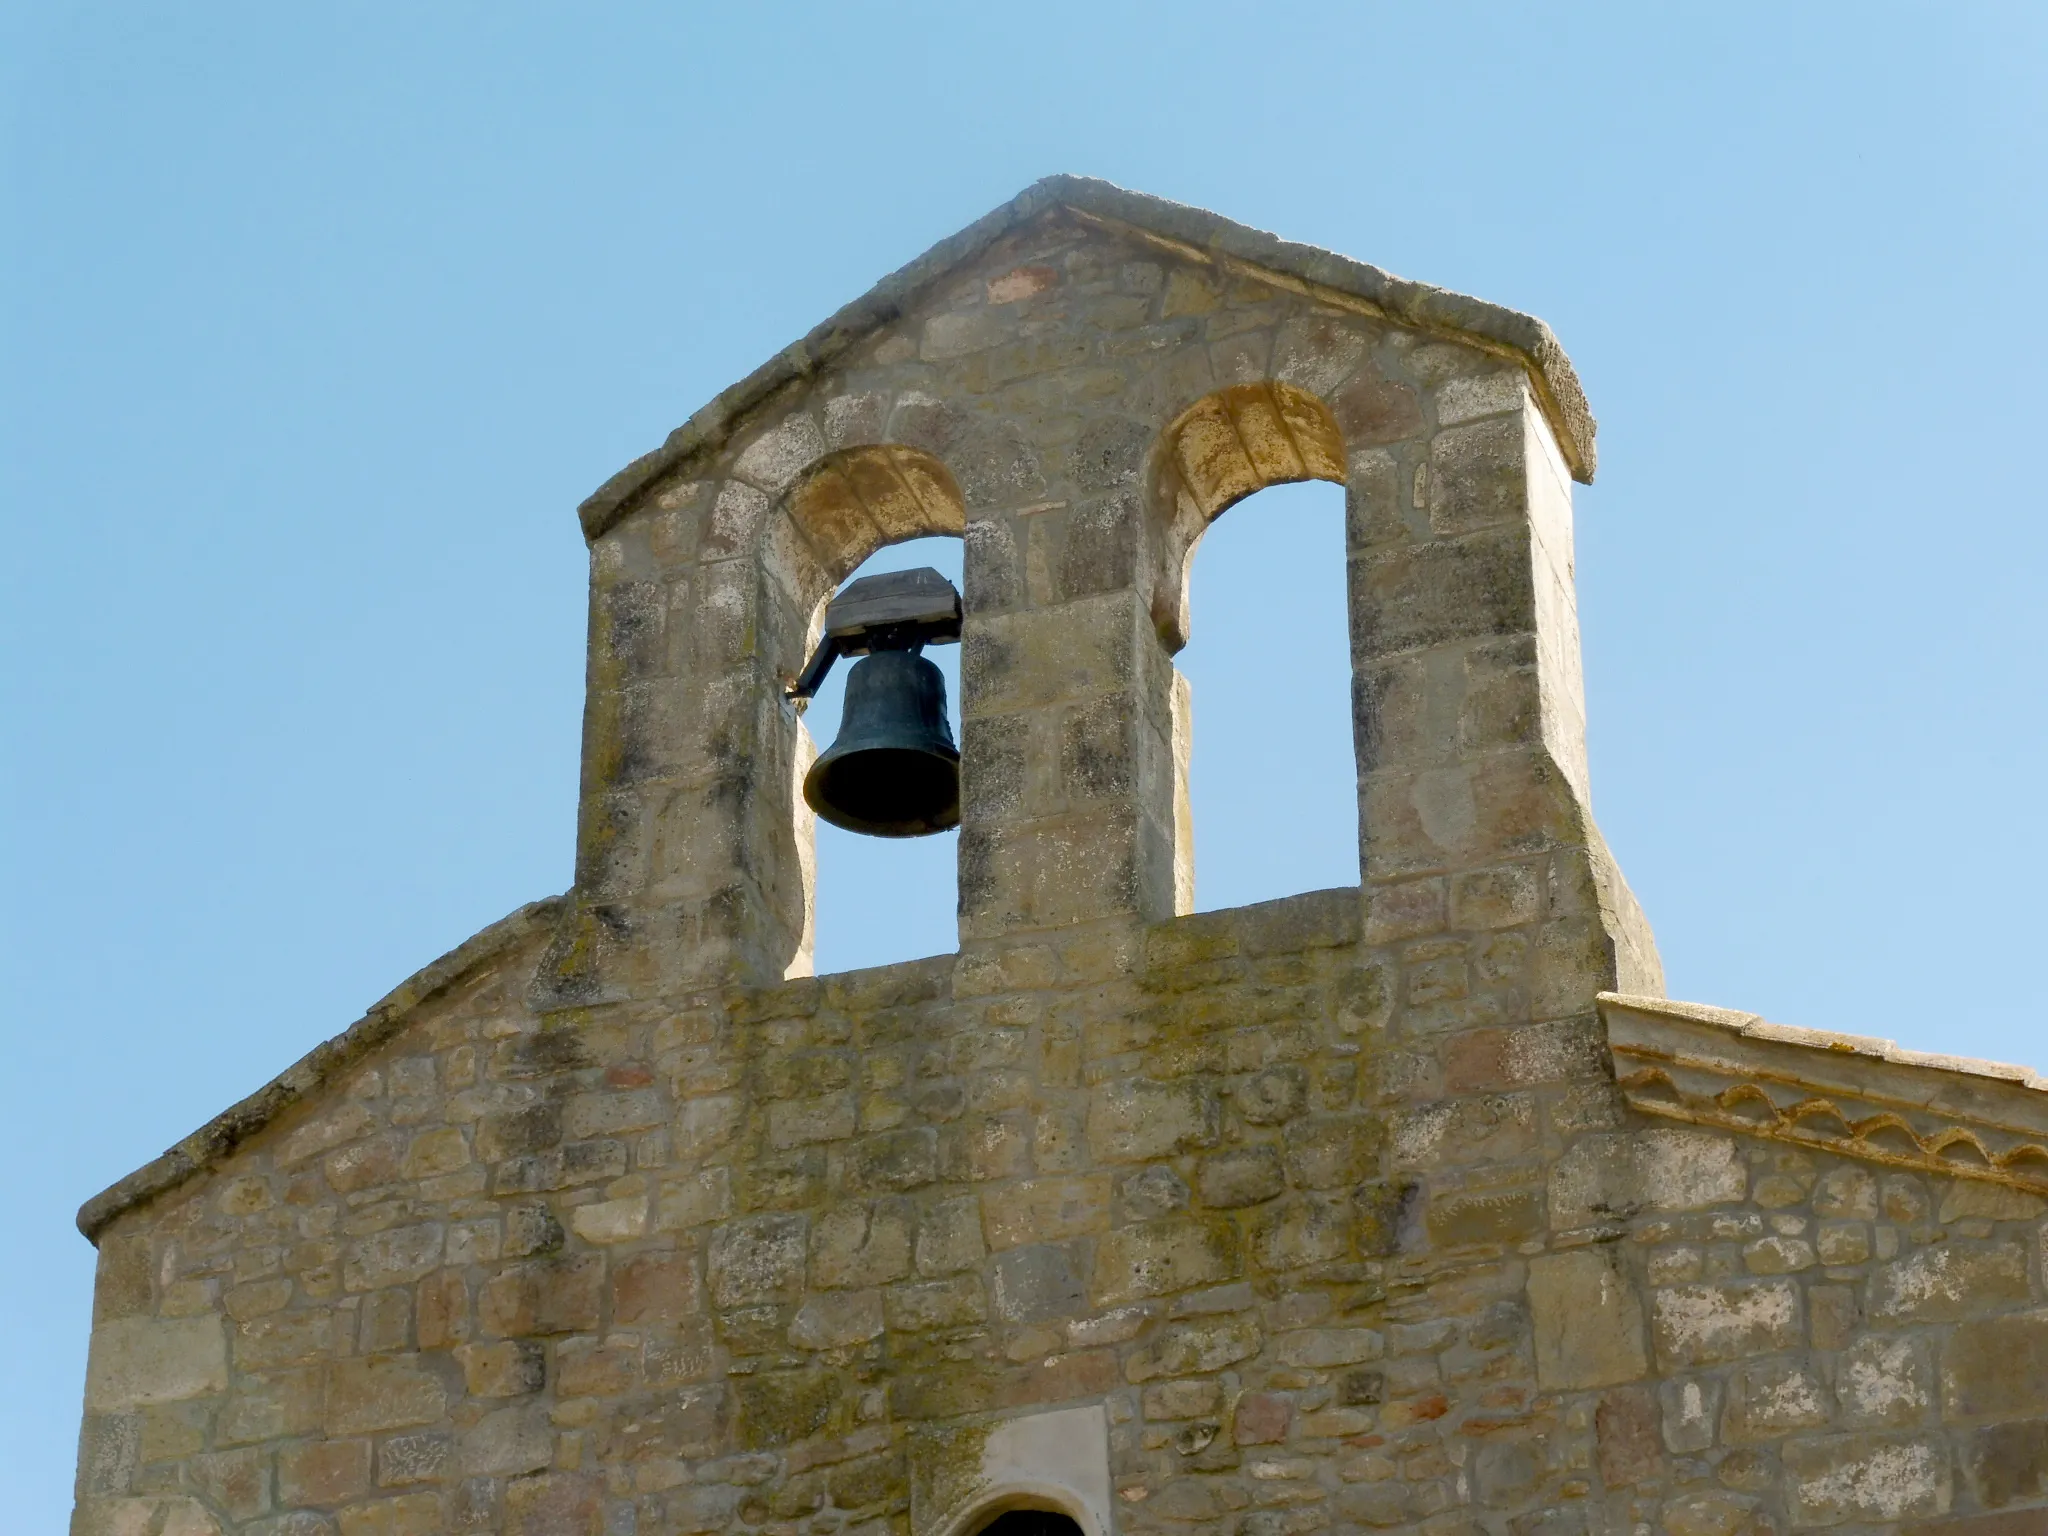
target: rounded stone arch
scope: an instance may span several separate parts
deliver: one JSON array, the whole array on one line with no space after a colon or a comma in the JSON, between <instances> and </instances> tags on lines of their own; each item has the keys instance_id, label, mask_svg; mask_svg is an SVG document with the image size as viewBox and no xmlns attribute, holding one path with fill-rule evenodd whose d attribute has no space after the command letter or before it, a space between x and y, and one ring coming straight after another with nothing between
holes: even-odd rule
<instances>
[{"instance_id":1,"label":"rounded stone arch","mask_svg":"<svg viewBox=\"0 0 2048 1536\"><path fill-rule=\"evenodd\" d=\"M842 447L815 460L794 478L764 529L761 554L765 571L790 607L793 624L774 626L777 640L774 663L778 671L793 679L820 634L825 604L848 576L879 549L922 536L964 536L965 506L957 481L942 459L922 449L896 441Z\"/></svg>"},{"instance_id":2,"label":"rounded stone arch","mask_svg":"<svg viewBox=\"0 0 2048 1536\"><path fill-rule=\"evenodd\" d=\"M1312 480L1345 483L1346 463L1343 436L1329 407L1313 393L1279 379L1233 385L1209 394L1182 412L1161 432L1150 476L1157 559L1151 600L1153 621L1170 655L1186 646L1190 630L1188 586L1195 548L1211 523L1237 502L1272 485Z\"/></svg>"}]
</instances>

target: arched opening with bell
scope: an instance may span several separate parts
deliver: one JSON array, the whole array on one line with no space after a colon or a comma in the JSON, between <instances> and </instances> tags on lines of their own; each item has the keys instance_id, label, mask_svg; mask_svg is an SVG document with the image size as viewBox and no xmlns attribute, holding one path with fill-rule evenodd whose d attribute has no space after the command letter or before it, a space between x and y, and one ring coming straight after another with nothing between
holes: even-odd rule
<instances>
[{"instance_id":1,"label":"arched opening with bell","mask_svg":"<svg viewBox=\"0 0 2048 1536\"><path fill-rule=\"evenodd\" d=\"M913 448L886 444L842 450L819 461L791 488L786 505L812 574L804 595L812 605L807 652L789 660L785 702L801 719L795 804L811 937L801 970L827 974L948 952L957 946L958 717L963 515L957 489L940 461Z\"/></svg>"}]
</instances>

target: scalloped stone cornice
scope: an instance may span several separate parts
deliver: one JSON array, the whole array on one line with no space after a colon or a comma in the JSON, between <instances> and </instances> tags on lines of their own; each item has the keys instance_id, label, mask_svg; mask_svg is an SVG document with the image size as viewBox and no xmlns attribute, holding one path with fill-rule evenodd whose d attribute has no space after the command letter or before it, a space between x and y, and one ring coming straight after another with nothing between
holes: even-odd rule
<instances>
[{"instance_id":1,"label":"scalloped stone cornice","mask_svg":"<svg viewBox=\"0 0 2048 1536\"><path fill-rule=\"evenodd\" d=\"M1598 1002L1620 1086L1630 1106L1643 1114L1742 1133L1893 1166L1974 1179L2048 1195L2048 1080L2026 1067L1906 1050L1891 1041L1773 1024L1749 1013L1608 992Z\"/></svg>"}]
</instances>

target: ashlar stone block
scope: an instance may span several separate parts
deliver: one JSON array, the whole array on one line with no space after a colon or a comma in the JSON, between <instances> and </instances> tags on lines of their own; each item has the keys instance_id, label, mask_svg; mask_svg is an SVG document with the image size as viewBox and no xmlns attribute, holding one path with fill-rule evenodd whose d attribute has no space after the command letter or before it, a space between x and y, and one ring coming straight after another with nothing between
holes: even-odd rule
<instances>
[{"instance_id":1,"label":"ashlar stone block","mask_svg":"<svg viewBox=\"0 0 2048 1536\"><path fill-rule=\"evenodd\" d=\"M181 1318L134 1316L113 1318L94 1328L88 1360L86 1398L88 1408L101 1412L117 1412L152 1403L172 1402L227 1390L228 1382L228 1350L223 1318L201 1315Z\"/></svg>"},{"instance_id":2,"label":"ashlar stone block","mask_svg":"<svg viewBox=\"0 0 2048 1536\"><path fill-rule=\"evenodd\" d=\"M1803 1313L1797 1283L1785 1279L1746 1283L1680 1285L1659 1289L1652 1302L1652 1323L1658 1358L1668 1368L1685 1368L1796 1348L1803 1336Z\"/></svg>"},{"instance_id":3,"label":"ashlar stone block","mask_svg":"<svg viewBox=\"0 0 2048 1536\"><path fill-rule=\"evenodd\" d=\"M1631 1279L1617 1257L1606 1249L1590 1248L1543 1255L1529 1263L1527 1293L1534 1330L1537 1377L1544 1386L1556 1389L1613 1386L1641 1379L1648 1370L1641 1303Z\"/></svg>"},{"instance_id":4,"label":"ashlar stone block","mask_svg":"<svg viewBox=\"0 0 2048 1536\"><path fill-rule=\"evenodd\" d=\"M1789 1441L1781 1452L1787 1478L1789 1510L1795 1525L1820 1526L1856 1521L1877 1522L1941 1514L1948 1509L1953 1491L1947 1448L1939 1439L1872 1435L1848 1435Z\"/></svg>"}]
</instances>

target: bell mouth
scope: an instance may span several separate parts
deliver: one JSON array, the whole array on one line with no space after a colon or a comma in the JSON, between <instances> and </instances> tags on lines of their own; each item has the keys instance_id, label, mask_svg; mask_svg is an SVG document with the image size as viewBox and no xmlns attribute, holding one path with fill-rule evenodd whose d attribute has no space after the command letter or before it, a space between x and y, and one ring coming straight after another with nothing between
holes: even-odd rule
<instances>
[{"instance_id":1,"label":"bell mouth","mask_svg":"<svg viewBox=\"0 0 2048 1536\"><path fill-rule=\"evenodd\" d=\"M960 821L958 758L911 748L876 747L821 758L807 774L803 788L806 801L822 819L845 830L881 837L917 837L953 829Z\"/></svg>"}]
</instances>

